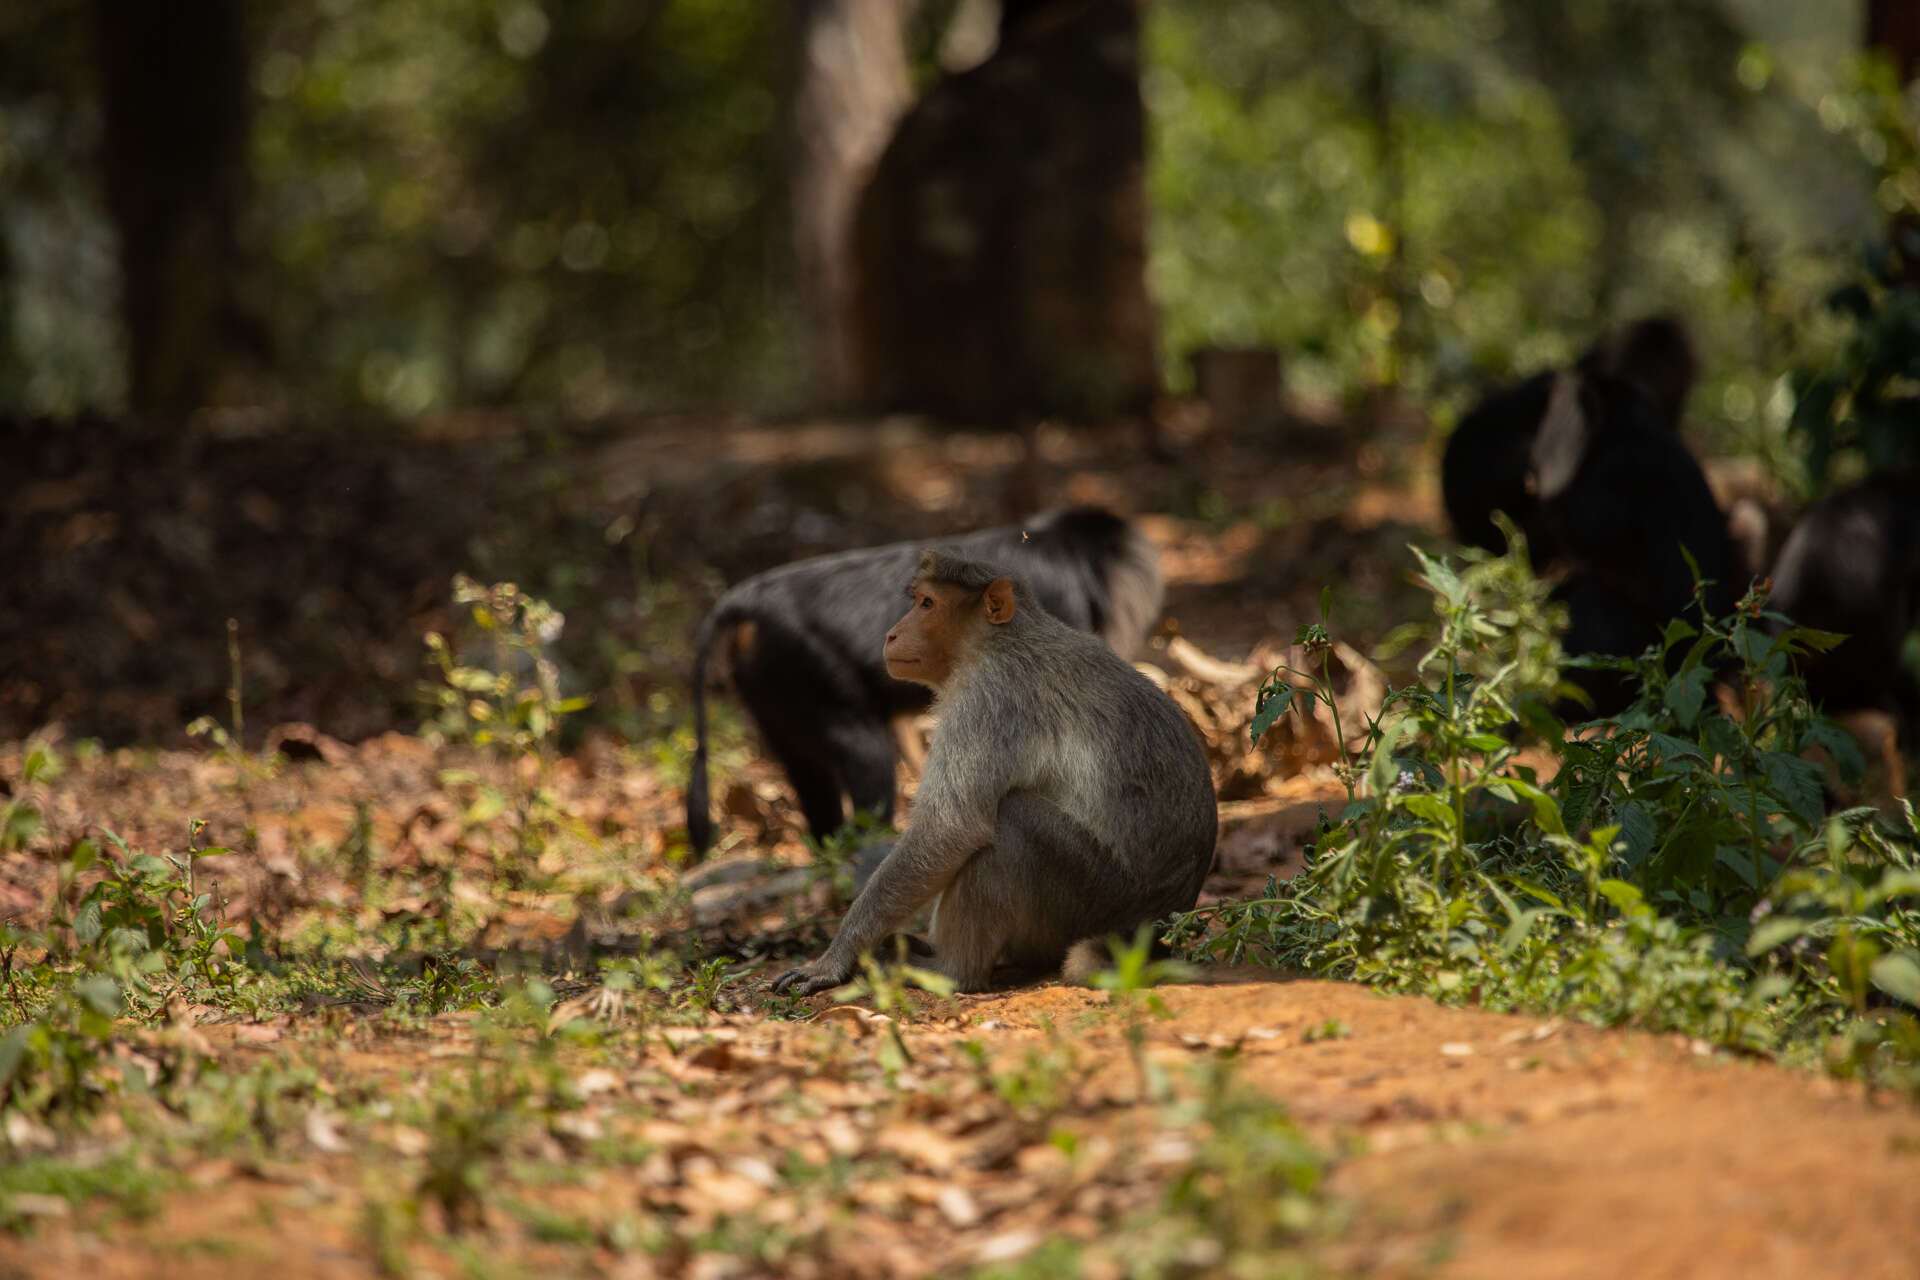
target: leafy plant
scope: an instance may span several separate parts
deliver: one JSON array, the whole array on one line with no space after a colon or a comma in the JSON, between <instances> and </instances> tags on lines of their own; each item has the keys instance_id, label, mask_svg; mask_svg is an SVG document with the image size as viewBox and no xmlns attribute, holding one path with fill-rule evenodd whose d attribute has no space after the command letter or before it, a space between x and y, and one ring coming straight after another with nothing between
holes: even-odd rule
<instances>
[{"instance_id":1,"label":"leafy plant","mask_svg":"<svg viewBox=\"0 0 1920 1280\"><path fill-rule=\"evenodd\" d=\"M186 968L211 985L229 981L228 964L242 951L240 936L224 921L224 905L214 892L196 890L195 867L199 860L230 853L225 847L197 847L204 821L190 821L185 858L135 853L117 833L101 829L115 852L104 854L92 840L77 841L60 869L61 888L52 922L55 954L62 954L64 935L71 938L75 957L88 967L116 974L145 987L145 977ZM97 867L105 872L91 883L68 911L63 905L81 876Z\"/></svg>"},{"instance_id":2,"label":"leafy plant","mask_svg":"<svg viewBox=\"0 0 1920 1280\"><path fill-rule=\"evenodd\" d=\"M1877 473L1920 465L1920 201L1920 119L1892 65L1872 59L1861 68L1849 107L1839 117L1849 122L1861 152L1877 172L1877 194L1891 217L1887 237L1863 254L1858 276L1830 292L1826 307L1845 324L1847 336L1836 356L1794 372L1790 381L1795 401L1790 427L1802 446L1808 482L1817 493L1837 476Z\"/></svg>"},{"instance_id":3,"label":"leafy plant","mask_svg":"<svg viewBox=\"0 0 1920 1280\"><path fill-rule=\"evenodd\" d=\"M1163 1207L1140 1229L1141 1274L1317 1275L1302 1248L1326 1217L1323 1184L1330 1160L1290 1119L1284 1107L1238 1079L1235 1057L1229 1053L1204 1064L1199 1097L1175 1104L1173 1114L1200 1136L1193 1157L1170 1182Z\"/></svg>"},{"instance_id":4,"label":"leafy plant","mask_svg":"<svg viewBox=\"0 0 1920 1280\"><path fill-rule=\"evenodd\" d=\"M42 815L39 806L25 794L10 791L6 802L0 805L0 854L24 849L42 827ZM28 748L23 762L21 781L23 788L56 780L64 771L64 765L57 754L43 743L33 743Z\"/></svg>"},{"instance_id":5,"label":"leafy plant","mask_svg":"<svg viewBox=\"0 0 1920 1280\"><path fill-rule=\"evenodd\" d=\"M727 972L733 965L733 961L725 957L715 957L689 971L683 998L689 1006L704 1012L714 1012L720 1007L721 989L728 983L737 980L740 975Z\"/></svg>"},{"instance_id":6,"label":"leafy plant","mask_svg":"<svg viewBox=\"0 0 1920 1280\"><path fill-rule=\"evenodd\" d=\"M91 1112L121 1082L118 1072L109 1072L116 1020L124 1009L120 985L110 976L94 974L56 984L44 1010L34 1019L14 1027L0 1037L0 1108L36 1115L75 1118Z\"/></svg>"},{"instance_id":7,"label":"leafy plant","mask_svg":"<svg viewBox=\"0 0 1920 1280\"><path fill-rule=\"evenodd\" d=\"M461 574L453 579L454 601L489 649L490 665L460 662L446 639L434 631L423 639L442 683L424 687L432 711L422 733L449 742L468 742L513 760L532 759L531 777L516 770L517 784L506 791L483 783L471 770L445 770L441 778L446 785L469 787L473 797L462 814L469 825L482 827L511 810L515 840L494 869L516 884L533 868L538 868L554 834L574 826L547 780L566 716L587 706L590 699L563 695L559 667L550 652L564 629L565 615L509 582L484 586Z\"/></svg>"},{"instance_id":8,"label":"leafy plant","mask_svg":"<svg viewBox=\"0 0 1920 1280\"><path fill-rule=\"evenodd\" d=\"M1837 1030L1847 1038L1846 1059L1884 1071L1910 1060L1911 1019L1878 1007L1920 992L1911 907L1916 833L1877 825L1872 810L1847 811L1828 824L1815 748L1856 770L1860 753L1841 729L1813 714L1792 663L1839 637L1792 626L1751 592L1728 618L1670 624L1660 645L1628 662L1642 693L1620 717L1569 735L1552 713L1553 671L1539 661L1541 594L1508 559L1471 558L1462 572L1416 551L1420 581L1434 596L1439 626L1413 685L1391 691L1368 729L1369 753L1355 768L1355 798L1315 843L1306 873L1253 899L1187 914L1173 934L1209 957L1262 959L1306 971L1491 1005L1566 1010L1602 1021L1628 1020L1749 1047L1809 1045ZM1558 757L1548 780L1522 748L1523 725ZM1710 692L1716 679L1733 692L1727 708Z\"/></svg>"},{"instance_id":9,"label":"leafy plant","mask_svg":"<svg viewBox=\"0 0 1920 1280\"><path fill-rule=\"evenodd\" d=\"M1114 966L1090 975L1090 985L1108 991L1113 1005L1121 1011L1125 1020L1124 1033L1143 1097L1162 1097L1165 1093L1165 1079L1145 1053L1145 1034L1148 1017L1168 1017L1165 1005L1151 989L1161 981L1176 981L1191 975L1191 967L1176 959L1154 959L1155 930L1151 924L1141 924L1130 942L1107 940Z\"/></svg>"},{"instance_id":10,"label":"leafy plant","mask_svg":"<svg viewBox=\"0 0 1920 1280\"><path fill-rule=\"evenodd\" d=\"M1316 700L1325 701L1334 718L1335 742L1342 758L1335 772L1346 788L1349 802L1353 801L1355 775L1340 722L1339 704L1334 692L1330 663L1332 643L1326 629L1331 609L1331 587L1323 588L1320 605L1321 623L1301 626L1296 633L1295 644L1305 652L1309 661L1317 658L1320 664L1319 671L1302 671L1283 663L1271 673L1257 691L1255 711L1249 730L1251 743L1257 743L1298 698L1304 715L1311 716ZM1291 683L1281 678L1283 673L1306 678L1310 682L1306 689L1297 691Z\"/></svg>"},{"instance_id":11,"label":"leafy plant","mask_svg":"<svg viewBox=\"0 0 1920 1280\"><path fill-rule=\"evenodd\" d=\"M870 999L875 1010L885 1018L886 1038L881 1042L880 1063L891 1082L913 1059L901 1031L901 1022L914 1016L915 1008L907 992L914 985L941 998L952 996L955 988L952 981L940 973L909 964L905 938L899 938L895 965L884 965L871 955L861 955L861 975L834 993L836 999L850 1000Z\"/></svg>"},{"instance_id":12,"label":"leafy plant","mask_svg":"<svg viewBox=\"0 0 1920 1280\"><path fill-rule=\"evenodd\" d=\"M986 1045L974 1039L960 1046L972 1063L981 1084L1007 1108L1007 1112L1029 1141L1051 1140L1070 1155L1074 1144L1070 1135L1051 1131L1056 1117L1069 1106L1096 1066L1080 1056L1072 1040L1062 1035L1051 1021L1043 1018L1041 1026L1046 1038L1042 1045L1024 1047L1018 1067L995 1070Z\"/></svg>"},{"instance_id":13,"label":"leafy plant","mask_svg":"<svg viewBox=\"0 0 1920 1280\"><path fill-rule=\"evenodd\" d=\"M510 582L483 585L461 574L453 578L453 600L489 649L490 665L460 661L446 638L429 631L423 640L443 683L424 690L432 711L423 731L446 740L496 748L509 755L533 753L546 760L554 752L565 716L588 705L589 699L562 694L559 668L549 652L564 630L565 615Z\"/></svg>"}]
</instances>

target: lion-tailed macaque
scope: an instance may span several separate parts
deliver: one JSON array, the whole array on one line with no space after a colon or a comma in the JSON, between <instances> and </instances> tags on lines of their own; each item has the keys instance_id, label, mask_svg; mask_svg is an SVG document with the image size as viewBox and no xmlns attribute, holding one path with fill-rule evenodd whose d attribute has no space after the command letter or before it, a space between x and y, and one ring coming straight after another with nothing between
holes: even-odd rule
<instances>
[{"instance_id":1,"label":"lion-tailed macaque","mask_svg":"<svg viewBox=\"0 0 1920 1280\"><path fill-rule=\"evenodd\" d=\"M1497 553L1505 550L1505 539L1491 520L1493 511L1504 511L1528 537L1535 568L1545 568L1558 552L1538 525L1537 499L1529 482L1534 441L1547 412L1555 385L1564 374L1577 374L1604 403L1603 417L1629 416L1678 436L1685 402L1698 369L1685 327L1672 316L1652 316L1592 345L1570 369L1547 369L1518 384L1491 390L1463 416L1446 441L1442 462L1443 501L1458 539Z\"/></svg>"},{"instance_id":2,"label":"lion-tailed macaque","mask_svg":"<svg viewBox=\"0 0 1920 1280\"><path fill-rule=\"evenodd\" d=\"M696 743L686 800L689 845L698 854L714 843L707 776L706 669L716 643L728 649L735 691L796 790L803 815L816 839L830 835L846 821L847 803L889 821L893 815L896 783L894 717L922 712L932 698L927 687L889 677L879 644L893 616L898 585L912 573L922 544L899 543L806 559L745 579L724 593L699 628L692 672ZM1006 564L1028 580L1040 607L1073 627L1096 633L1125 657L1140 644L1160 611L1163 587L1156 549L1136 527L1104 509L1085 507L1051 511L1022 525L983 530L943 543L959 555Z\"/></svg>"},{"instance_id":3,"label":"lion-tailed macaque","mask_svg":"<svg viewBox=\"0 0 1920 1280\"><path fill-rule=\"evenodd\" d=\"M907 831L871 876L822 958L778 976L773 989L802 996L838 985L851 976L859 959L931 901L934 966L965 991L985 990L1002 964L1030 977L1059 968L1076 944L1117 934L1193 906L1213 858L1218 818L1210 774L1197 736L1174 703L1108 647L1046 614L1024 582L993 566L927 550L909 589L910 609L887 635L884 652L890 674L935 689L937 726Z\"/></svg>"},{"instance_id":4,"label":"lion-tailed macaque","mask_svg":"<svg viewBox=\"0 0 1920 1280\"><path fill-rule=\"evenodd\" d=\"M1668 621L1679 616L1701 622L1694 596L1694 566L1707 585L1704 604L1711 617L1725 616L1737 597L1734 557L1723 518L1700 466L1676 434L1633 402L1613 399L1594 386L1591 374L1560 374L1532 451L1532 477L1544 536L1557 552L1552 569L1561 575L1555 596L1568 604L1569 624L1562 643L1567 653L1634 656L1658 641ZM1569 671L1568 678L1588 693L1594 715L1611 715L1624 708L1638 692L1621 672Z\"/></svg>"},{"instance_id":5,"label":"lion-tailed macaque","mask_svg":"<svg viewBox=\"0 0 1920 1280\"><path fill-rule=\"evenodd\" d=\"M1505 545L1490 516L1504 510L1527 537L1533 567L1558 579L1555 595L1568 606L1569 625L1562 642L1567 653L1634 656L1658 641L1668 619L1697 614L1688 554L1708 582L1707 608L1717 617L1727 612L1737 594L1736 566L1727 526L1701 468L1679 435L1680 415L1696 370L1691 348L1679 322L1655 316L1596 346L1569 369L1546 372L1484 400L1463 419L1447 443L1442 469L1443 495L1458 538L1497 552ZM1629 679L1617 672L1570 670L1567 678L1586 693L1587 705L1563 707L1568 714L1612 715L1627 706L1636 692Z\"/></svg>"}]
</instances>

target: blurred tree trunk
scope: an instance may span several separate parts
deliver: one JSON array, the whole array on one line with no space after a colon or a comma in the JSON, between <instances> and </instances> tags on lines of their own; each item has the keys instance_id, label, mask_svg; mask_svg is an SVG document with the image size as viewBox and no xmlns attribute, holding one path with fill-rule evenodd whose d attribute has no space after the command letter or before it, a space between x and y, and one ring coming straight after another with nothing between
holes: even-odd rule
<instances>
[{"instance_id":1,"label":"blurred tree trunk","mask_svg":"<svg viewBox=\"0 0 1920 1280\"><path fill-rule=\"evenodd\" d=\"M1041 413L1090 418L1142 406L1158 389L1153 313L1145 288L1144 110L1139 90L1139 0L1011 0L1002 7L998 47L984 63L937 82L904 116L860 199L854 232L860 388L866 402L1006 428Z\"/></svg>"},{"instance_id":2,"label":"blurred tree trunk","mask_svg":"<svg viewBox=\"0 0 1920 1280\"><path fill-rule=\"evenodd\" d=\"M857 395L853 347L851 229L857 197L911 96L905 32L915 0L794 0L793 152L791 193L796 284L815 402L830 406L848 405Z\"/></svg>"},{"instance_id":3,"label":"blurred tree trunk","mask_svg":"<svg viewBox=\"0 0 1920 1280\"><path fill-rule=\"evenodd\" d=\"M1869 0L1866 18L1865 47L1886 50L1903 83L1912 81L1920 61L1920 5L1913 0Z\"/></svg>"},{"instance_id":4,"label":"blurred tree trunk","mask_svg":"<svg viewBox=\"0 0 1920 1280\"><path fill-rule=\"evenodd\" d=\"M236 215L244 179L248 112L248 64L240 0L196 0L175 4L141 0L92 0L95 46L104 112L104 162L108 205L118 233L122 316L128 347L130 405L138 415L173 416L204 406L214 393L232 312Z\"/></svg>"},{"instance_id":5,"label":"blurred tree trunk","mask_svg":"<svg viewBox=\"0 0 1920 1280\"><path fill-rule=\"evenodd\" d=\"M1365 99L1373 127L1380 198L1380 220L1388 232L1388 250L1378 276L1379 286L1391 308L1392 319L1381 361L1371 372L1371 382L1385 390L1397 387L1408 349L1408 328L1415 314L1407 279L1405 240L1407 225L1405 201L1405 176L1399 136L1394 69L1393 31L1385 25L1370 22L1362 24L1366 45Z\"/></svg>"}]
</instances>

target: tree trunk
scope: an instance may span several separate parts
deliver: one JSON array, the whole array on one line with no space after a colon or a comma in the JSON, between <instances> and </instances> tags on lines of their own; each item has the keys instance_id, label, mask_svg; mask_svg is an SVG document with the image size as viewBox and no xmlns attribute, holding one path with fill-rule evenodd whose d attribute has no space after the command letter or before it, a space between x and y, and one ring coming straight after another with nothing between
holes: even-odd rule
<instances>
[{"instance_id":1,"label":"tree trunk","mask_svg":"<svg viewBox=\"0 0 1920 1280\"><path fill-rule=\"evenodd\" d=\"M856 396L852 310L851 226L857 197L911 96L904 32L914 0L794 0L793 150L791 192L796 285L815 401L824 406L844 406Z\"/></svg>"},{"instance_id":2,"label":"tree trunk","mask_svg":"<svg viewBox=\"0 0 1920 1280\"><path fill-rule=\"evenodd\" d=\"M194 0L174 5L145 0L93 0L95 47L103 100L105 181L110 212L118 232L122 315L128 346L130 407L139 415L172 417L208 404L221 368L232 310L236 214L244 180L248 111L248 65L240 0Z\"/></svg>"},{"instance_id":3,"label":"tree trunk","mask_svg":"<svg viewBox=\"0 0 1920 1280\"><path fill-rule=\"evenodd\" d=\"M1139 0L1025 0L1002 8L999 46L984 63L935 84L904 116L860 199L854 230L860 386L866 402L1006 429L1046 413L1088 419L1142 407L1158 389L1153 313L1145 288L1144 109L1139 91Z\"/></svg>"},{"instance_id":4,"label":"tree trunk","mask_svg":"<svg viewBox=\"0 0 1920 1280\"><path fill-rule=\"evenodd\" d=\"M1375 157L1380 196L1380 219L1389 234L1388 254L1379 272L1379 284L1395 315L1381 365L1371 372L1371 381L1384 390L1398 386L1408 347L1408 328L1414 316L1406 267L1405 175L1400 143L1391 29L1370 22L1364 26L1367 56L1365 99L1374 129Z\"/></svg>"},{"instance_id":5,"label":"tree trunk","mask_svg":"<svg viewBox=\"0 0 1920 1280\"><path fill-rule=\"evenodd\" d=\"M1864 46L1886 50L1902 83L1911 82L1920 63L1920 5L1911 0L1868 0Z\"/></svg>"}]
</instances>

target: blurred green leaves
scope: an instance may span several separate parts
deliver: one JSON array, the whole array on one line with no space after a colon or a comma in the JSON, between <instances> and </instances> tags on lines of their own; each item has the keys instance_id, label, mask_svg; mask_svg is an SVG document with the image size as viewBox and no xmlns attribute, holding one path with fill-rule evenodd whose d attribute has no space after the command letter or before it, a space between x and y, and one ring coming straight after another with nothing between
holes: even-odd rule
<instances>
[{"instance_id":1,"label":"blurred green leaves","mask_svg":"<svg viewBox=\"0 0 1920 1280\"><path fill-rule=\"evenodd\" d=\"M1661 307L1682 312L1703 348L1707 378L1691 409L1717 446L1776 447L1790 403L1779 380L1788 350L1839 265L1838 248L1875 232L1859 158L1835 149L1818 109L1858 33L1769 0L1730 7L1704 0L1555 7L1518 0L1344 0L1314 7L1253 0L1164 0L1149 9L1146 94L1151 118L1152 286L1162 307L1167 378L1184 386L1184 354L1201 344L1273 343L1285 351L1294 388L1335 395L1396 381L1418 395L1462 393L1477 379L1569 358L1606 327Z\"/></svg>"},{"instance_id":2,"label":"blurred green leaves","mask_svg":"<svg viewBox=\"0 0 1920 1280\"><path fill-rule=\"evenodd\" d=\"M1840 342L1816 305L1903 194L1839 73L1859 33L1797 0L1625 0L1606 6L1543 6L1528 0L1157 0L1146 8L1144 92L1150 117L1151 275L1169 380L1182 389L1185 353L1202 344L1277 343L1297 390L1343 395L1392 381L1420 396L1463 396L1474 379L1569 357L1609 324L1658 307L1678 308L1697 329L1708 375L1692 409L1714 444L1783 453L1779 439L1794 402L1781 370L1833 358ZM302 416L361 410L395 416L507 404L586 415L697 399L769 407L802 395L785 207L786 7L737 0L265 0L249 9L255 99L243 298L266 339L270 397ZM87 6L79 0L31 0L0 17L0 409L64 412L121 401L111 230L102 215ZM925 45L955 6L928 2L915 30Z\"/></svg>"},{"instance_id":3,"label":"blurred green leaves","mask_svg":"<svg viewBox=\"0 0 1920 1280\"><path fill-rule=\"evenodd\" d=\"M585 415L681 397L763 398L792 380L791 357L771 247L779 242L775 90L780 81L781 26L750 0L540 5L530 0L456 0L428 7L385 0L291 0L279 7L256 60L262 105L254 146L267 291L279 350L310 370L324 399L405 415L470 404L533 403Z\"/></svg>"}]
</instances>

